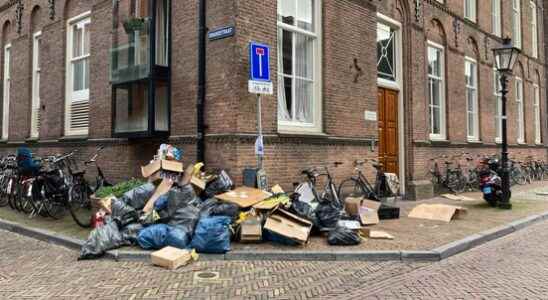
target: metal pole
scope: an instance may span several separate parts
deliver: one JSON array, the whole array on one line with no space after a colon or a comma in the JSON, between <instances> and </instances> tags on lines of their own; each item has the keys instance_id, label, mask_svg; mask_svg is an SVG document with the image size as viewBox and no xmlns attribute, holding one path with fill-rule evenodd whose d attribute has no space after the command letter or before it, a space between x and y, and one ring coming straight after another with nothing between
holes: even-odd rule
<instances>
[{"instance_id":1,"label":"metal pole","mask_svg":"<svg viewBox=\"0 0 548 300\"><path fill-rule=\"evenodd\" d=\"M502 184L502 200L500 204L499 202L499 207L505 209L511 209L512 205L510 201L511 196L510 185L508 157L507 125L507 98L506 96L508 92L507 87L507 74L503 73L501 74L502 100L502 151L501 156L502 172L501 176Z\"/></svg>"},{"instance_id":2,"label":"metal pole","mask_svg":"<svg viewBox=\"0 0 548 300\"><path fill-rule=\"evenodd\" d=\"M261 98L261 94L257 94L257 123L258 135L258 139L262 139L262 115ZM257 154L257 169L260 170L263 168L263 157L261 154Z\"/></svg>"}]
</instances>

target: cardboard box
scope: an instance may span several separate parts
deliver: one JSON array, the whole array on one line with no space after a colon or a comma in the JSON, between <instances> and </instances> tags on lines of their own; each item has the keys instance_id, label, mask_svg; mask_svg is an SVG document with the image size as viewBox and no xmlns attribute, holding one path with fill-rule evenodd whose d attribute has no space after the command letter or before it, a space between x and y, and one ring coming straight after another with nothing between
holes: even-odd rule
<instances>
[{"instance_id":1,"label":"cardboard box","mask_svg":"<svg viewBox=\"0 0 548 300\"><path fill-rule=\"evenodd\" d=\"M169 192L174 183L173 181L166 179L164 179L156 189L154 193L148 201L143 209L143 212L147 213L153 210L155 202L163 195Z\"/></svg>"},{"instance_id":2,"label":"cardboard box","mask_svg":"<svg viewBox=\"0 0 548 300\"><path fill-rule=\"evenodd\" d=\"M432 220L437 221L450 222L451 220L459 218L467 213L466 209L462 207L448 205L442 204L422 204L415 207L409 214L408 218L414 218Z\"/></svg>"},{"instance_id":3,"label":"cardboard box","mask_svg":"<svg viewBox=\"0 0 548 300\"><path fill-rule=\"evenodd\" d=\"M241 208L247 208L252 206L272 196L269 192L253 188L247 187L240 187L223 194L214 197L220 200L238 205Z\"/></svg>"},{"instance_id":4,"label":"cardboard box","mask_svg":"<svg viewBox=\"0 0 548 300\"><path fill-rule=\"evenodd\" d=\"M183 163L178 161L162 160L156 160L146 165L141 167L143 177L148 178L152 176L156 173L162 170L179 173L183 173L184 169L183 167Z\"/></svg>"},{"instance_id":5,"label":"cardboard box","mask_svg":"<svg viewBox=\"0 0 548 300\"><path fill-rule=\"evenodd\" d=\"M378 215L378 211L367 207L360 207L359 214L359 218L362 225L375 225L380 223L379 217Z\"/></svg>"},{"instance_id":6,"label":"cardboard box","mask_svg":"<svg viewBox=\"0 0 548 300\"><path fill-rule=\"evenodd\" d=\"M197 176L192 176L191 179L190 183L194 186L201 190L205 190L206 186L206 181L202 179Z\"/></svg>"},{"instance_id":7,"label":"cardboard box","mask_svg":"<svg viewBox=\"0 0 548 300\"><path fill-rule=\"evenodd\" d=\"M351 216L358 216L362 225L375 225L380 222L378 214L378 210L382 204L380 202L369 200L362 198L357 198L349 197L345 199L345 209L347 213Z\"/></svg>"},{"instance_id":8,"label":"cardboard box","mask_svg":"<svg viewBox=\"0 0 548 300\"><path fill-rule=\"evenodd\" d=\"M240 232L240 242L257 242L262 241L262 228L260 219L256 217L251 217L241 223Z\"/></svg>"},{"instance_id":9,"label":"cardboard box","mask_svg":"<svg viewBox=\"0 0 548 300\"><path fill-rule=\"evenodd\" d=\"M180 267L188 264L192 259L192 254L189 250L185 250L172 247L166 247L158 251L151 253L151 260L152 264L166 268L172 270L176 269Z\"/></svg>"},{"instance_id":10,"label":"cardboard box","mask_svg":"<svg viewBox=\"0 0 548 300\"><path fill-rule=\"evenodd\" d=\"M268 230L276 234L280 235L300 244L304 244L308 241L309 237L313 224L309 221L299 217L286 211L282 209L278 208L268 217L264 227L265 230Z\"/></svg>"}]
</instances>

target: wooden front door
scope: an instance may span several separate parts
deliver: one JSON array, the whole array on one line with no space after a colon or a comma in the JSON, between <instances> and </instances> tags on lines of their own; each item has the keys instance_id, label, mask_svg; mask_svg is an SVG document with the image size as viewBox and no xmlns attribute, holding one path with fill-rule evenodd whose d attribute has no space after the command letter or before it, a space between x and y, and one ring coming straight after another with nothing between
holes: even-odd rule
<instances>
[{"instance_id":1,"label":"wooden front door","mask_svg":"<svg viewBox=\"0 0 548 300\"><path fill-rule=\"evenodd\" d=\"M378 88L378 115L379 137L379 161L383 164L385 172L399 174L399 154L398 131L398 92L393 90Z\"/></svg>"}]
</instances>

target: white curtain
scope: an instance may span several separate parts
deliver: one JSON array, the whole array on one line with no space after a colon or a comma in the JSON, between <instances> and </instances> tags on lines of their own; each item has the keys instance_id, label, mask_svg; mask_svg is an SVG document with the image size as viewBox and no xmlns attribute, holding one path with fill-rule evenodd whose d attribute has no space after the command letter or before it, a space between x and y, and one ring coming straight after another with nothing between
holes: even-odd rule
<instances>
[{"instance_id":1,"label":"white curtain","mask_svg":"<svg viewBox=\"0 0 548 300\"><path fill-rule=\"evenodd\" d=\"M167 66L168 62L168 53L167 55L168 43L167 21L168 8L166 0L158 0L156 6L156 64L158 65Z\"/></svg>"},{"instance_id":2,"label":"white curtain","mask_svg":"<svg viewBox=\"0 0 548 300\"><path fill-rule=\"evenodd\" d=\"M279 76L278 77L278 118L281 120L287 121L291 120L291 116L287 108L286 94L285 87L284 78L283 73L284 75L283 62L283 30L279 28L278 39L278 49L277 53L278 69Z\"/></svg>"},{"instance_id":3,"label":"white curtain","mask_svg":"<svg viewBox=\"0 0 548 300\"><path fill-rule=\"evenodd\" d=\"M312 95L313 77L312 73L313 67L313 40L307 36L300 34L295 34L296 51L295 56L295 74L297 78L295 80L295 91L296 117L297 121L307 123L312 123Z\"/></svg>"}]
</instances>

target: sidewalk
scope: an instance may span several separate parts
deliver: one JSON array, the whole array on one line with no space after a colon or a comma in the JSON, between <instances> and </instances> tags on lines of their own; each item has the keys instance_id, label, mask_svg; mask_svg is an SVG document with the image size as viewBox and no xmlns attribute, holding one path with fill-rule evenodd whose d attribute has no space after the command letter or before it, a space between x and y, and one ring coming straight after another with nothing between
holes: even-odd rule
<instances>
[{"instance_id":1,"label":"sidewalk","mask_svg":"<svg viewBox=\"0 0 548 300\"><path fill-rule=\"evenodd\" d=\"M357 246L334 247L327 244L325 237L313 236L308 244L302 247L292 247L266 242L259 244L243 244L235 242L231 244L233 251L241 250L255 252L270 251L274 250L281 251L287 250L308 252L353 251L394 250L430 250L481 232L522 219L529 216L548 212L548 196L540 195L538 193L548 192L548 181L544 181L525 186L517 186L513 188L513 210L503 210L489 207L481 198L481 192L463 194L477 200L468 202L450 200L441 197L413 202L404 201L397 203L401 210L400 219L383 221L378 225L371 227L371 229L384 231L394 236L395 240L367 240ZM6 207L0 209L0 219L17 223L28 227L48 230L64 236L85 240L89 234L89 230L78 227L68 214L63 220L55 220L38 217L31 219ZM449 223L407 218L409 211L416 206L425 203L438 203L455 205L467 208L469 213L461 219L454 220ZM123 248L120 250L132 250L132 248Z\"/></svg>"}]
</instances>

